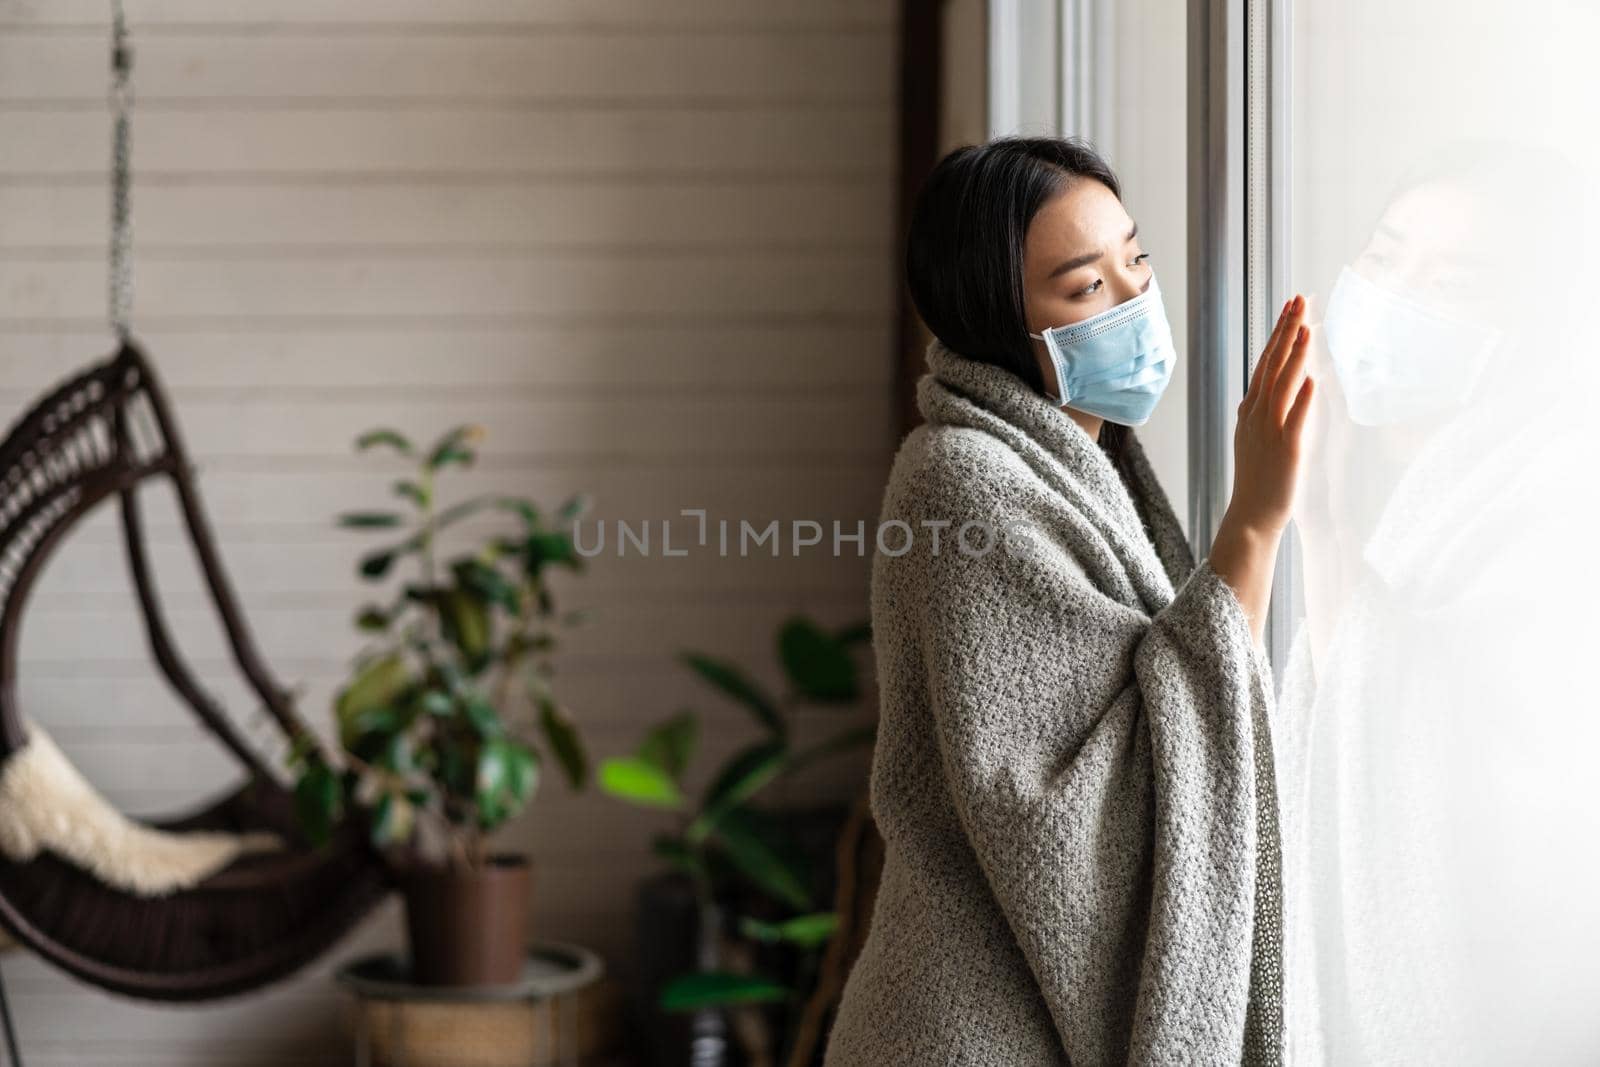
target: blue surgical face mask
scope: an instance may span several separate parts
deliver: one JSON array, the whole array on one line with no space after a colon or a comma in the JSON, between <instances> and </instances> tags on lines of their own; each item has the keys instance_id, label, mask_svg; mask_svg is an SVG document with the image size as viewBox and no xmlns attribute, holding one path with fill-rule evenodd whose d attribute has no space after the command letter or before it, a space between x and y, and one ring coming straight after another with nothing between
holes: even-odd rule
<instances>
[{"instance_id":1,"label":"blue surgical face mask","mask_svg":"<svg viewBox=\"0 0 1600 1067\"><path fill-rule=\"evenodd\" d=\"M1329 297L1323 325L1331 360L1353 423L1370 426L1403 423L1456 410L1466 403L1500 337L1498 330L1461 321L1378 285L1348 267L1343 268Z\"/></svg>"},{"instance_id":2,"label":"blue surgical face mask","mask_svg":"<svg viewBox=\"0 0 1600 1067\"><path fill-rule=\"evenodd\" d=\"M1061 394L1052 398L1057 403L1097 415L1120 424L1138 426L1147 421L1169 381L1176 358L1171 331L1162 305L1157 282L1153 274L1149 286L1143 294L1087 319L1028 336L1044 340L1054 367Z\"/></svg>"}]
</instances>

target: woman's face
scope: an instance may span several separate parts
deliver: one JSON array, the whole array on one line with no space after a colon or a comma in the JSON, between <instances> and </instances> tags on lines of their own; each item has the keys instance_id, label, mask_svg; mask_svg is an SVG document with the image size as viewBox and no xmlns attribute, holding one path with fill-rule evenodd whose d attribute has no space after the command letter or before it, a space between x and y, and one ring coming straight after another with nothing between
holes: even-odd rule
<instances>
[{"instance_id":1,"label":"woman's face","mask_svg":"<svg viewBox=\"0 0 1600 1067\"><path fill-rule=\"evenodd\" d=\"M1375 283L1453 317L1474 322L1485 321L1505 305L1509 294L1526 299L1536 296L1537 288L1527 285L1521 272L1505 272L1491 251L1511 233L1511 210L1500 211L1498 218L1471 194L1443 183L1436 183L1402 194L1388 205L1364 249L1351 266ZM1536 238L1530 232L1514 243L1522 244Z\"/></svg>"},{"instance_id":2,"label":"woman's face","mask_svg":"<svg viewBox=\"0 0 1600 1067\"><path fill-rule=\"evenodd\" d=\"M1147 289L1154 274L1138 241L1135 223L1114 193L1098 180L1081 179L1044 205L1034 217L1026 234L1023 266L1027 328L1030 333L1042 333L1051 328L1074 323L1135 298ZM1059 396L1059 385L1045 343L1035 337L1032 344L1047 387Z\"/></svg>"}]
</instances>

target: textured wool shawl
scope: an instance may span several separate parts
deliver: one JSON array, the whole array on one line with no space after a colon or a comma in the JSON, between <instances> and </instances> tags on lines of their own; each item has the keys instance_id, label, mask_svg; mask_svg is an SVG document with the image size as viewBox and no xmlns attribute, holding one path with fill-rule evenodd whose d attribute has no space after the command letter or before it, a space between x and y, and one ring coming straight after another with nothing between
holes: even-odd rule
<instances>
[{"instance_id":1,"label":"textured wool shawl","mask_svg":"<svg viewBox=\"0 0 1600 1067\"><path fill-rule=\"evenodd\" d=\"M896 454L883 501L870 595L881 717L871 772L871 807L887 848L869 936L846 982L826 1053L827 1066L1279 1063L1282 1055L1278 846L1270 729L1274 698L1270 665L1232 588L1192 552L1138 440L1130 430L1127 483L1103 449L1071 418L1010 371L965 359L934 340L917 394L925 422L907 435Z\"/></svg>"}]
</instances>

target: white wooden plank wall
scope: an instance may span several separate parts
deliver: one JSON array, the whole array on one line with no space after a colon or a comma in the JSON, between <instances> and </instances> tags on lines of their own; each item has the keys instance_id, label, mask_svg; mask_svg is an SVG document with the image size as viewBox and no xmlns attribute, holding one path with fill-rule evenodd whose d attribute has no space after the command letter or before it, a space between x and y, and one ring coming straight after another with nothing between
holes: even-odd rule
<instances>
[{"instance_id":1,"label":"white wooden plank wall","mask_svg":"<svg viewBox=\"0 0 1600 1067\"><path fill-rule=\"evenodd\" d=\"M135 47L135 325L174 395L227 561L269 659L319 721L357 639L348 620L365 592L351 565L369 539L333 528L336 510L382 504L398 465L350 452L357 431L385 422L428 436L466 420L489 428L481 464L452 478L458 492L517 491L554 504L576 489L593 493L599 517L657 521L702 506L715 517L872 523L892 449L894 3L881 0L127 0ZM100 0L0 0L0 409L8 419L49 383L110 350L105 314L108 5ZM599 754L626 751L646 725L685 705L707 712L707 749L696 775L756 735L743 716L706 693L671 657L687 646L739 657L775 683L770 634L786 613L803 609L837 624L864 616L869 559L812 550L797 557L604 559L564 586L567 605L591 608L596 623L573 636L560 664L560 686ZM137 625L112 515L100 514L72 539L44 576L23 637L22 698L112 798L135 811L171 811L229 783L231 769L157 683ZM192 1011L148 1007L93 993L22 957L3 959L31 1066L345 1063L341 1008L327 971L364 945L398 944L398 910L392 905L312 972L268 994ZM575 796L552 774L513 838L538 856L533 919L539 933L592 944L626 975L634 881L653 870L647 839L661 824L593 793ZM215 692L250 717L164 491L149 506L163 588L180 636ZM866 772L861 758L797 781L789 799L846 797ZM810 711L799 722L802 739L823 735L838 719Z\"/></svg>"}]
</instances>

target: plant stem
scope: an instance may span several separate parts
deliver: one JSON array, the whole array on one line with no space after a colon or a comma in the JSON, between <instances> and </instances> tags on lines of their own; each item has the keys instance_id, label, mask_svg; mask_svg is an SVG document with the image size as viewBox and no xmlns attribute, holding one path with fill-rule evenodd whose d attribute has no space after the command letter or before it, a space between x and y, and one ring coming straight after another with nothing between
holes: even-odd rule
<instances>
[{"instance_id":1,"label":"plant stem","mask_svg":"<svg viewBox=\"0 0 1600 1067\"><path fill-rule=\"evenodd\" d=\"M425 582L428 588L432 589L435 579L434 545L433 547L435 513L434 498L433 471L424 463L421 474L423 501L423 527L421 533L420 553L422 562Z\"/></svg>"}]
</instances>

